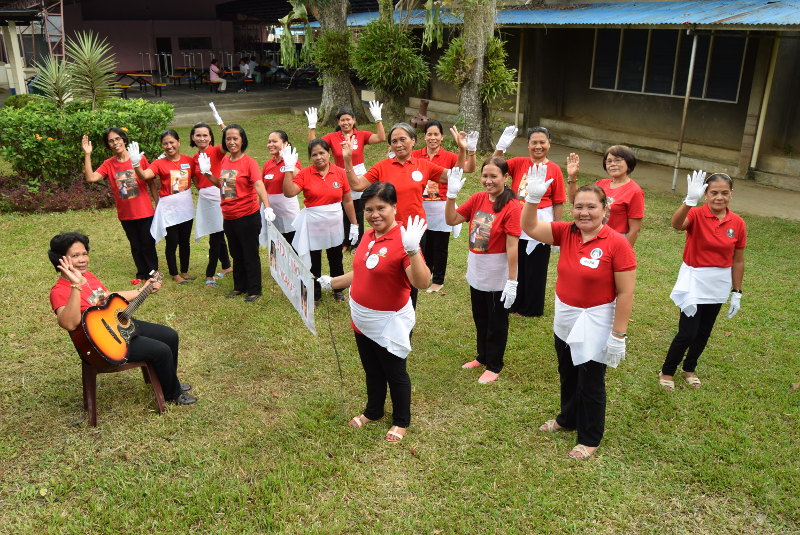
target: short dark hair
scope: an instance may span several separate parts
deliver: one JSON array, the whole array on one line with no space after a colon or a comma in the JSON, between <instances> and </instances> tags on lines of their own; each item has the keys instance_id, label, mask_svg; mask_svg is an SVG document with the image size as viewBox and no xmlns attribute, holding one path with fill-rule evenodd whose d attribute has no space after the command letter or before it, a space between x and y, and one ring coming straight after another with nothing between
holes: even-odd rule
<instances>
[{"instance_id":1,"label":"short dark hair","mask_svg":"<svg viewBox=\"0 0 800 535\"><path fill-rule=\"evenodd\" d=\"M602 165L605 172L606 170L606 160L609 154L625 160L628 170L628 174L632 174L637 164L637 160L632 149L624 145L615 145L608 148L603 155Z\"/></svg>"},{"instance_id":2,"label":"short dark hair","mask_svg":"<svg viewBox=\"0 0 800 535\"><path fill-rule=\"evenodd\" d=\"M234 123L227 126L223 131L222 136L223 136L222 145L223 149L227 152L230 152L227 146L225 138L226 134L229 129L234 129L238 130L239 134L242 139L242 145L241 152L244 153L248 146L248 139L245 130L239 125Z\"/></svg>"},{"instance_id":3,"label":"short dark hair","mask_svg":"<svg viewBox=\"0 0 800 535\"><path fill-rule=\"evenodd\" d=\"M289 139L288 135L285 131L281 130L274 130L270 132L270 134L274 133L277 134L284 143L289 143Z\"/></svg>"},{"instance_id":4,"label":"short dark hair","mask_svg":"<svg viewBox=\"0 0 800 535\"><path fill-rule=\"evenodd\" d=\"M190 147L197 147L193 139L196 129L201 128L208 128L211 139L210 145L213 146L215 141L214 140L214 136L212 128L208 124L203 122L200 122L195 124L192 128L190 132Z\"/></svg>"},{"instance_id":5,"label":"short dark hair","mask_svg":"<svg viewBox=\"0 0 800 535\"><path fill-rule=\"evenodd\" d=\"M540 126L535 126L527 129L527 139L530 140L530 137L535 133L541 133L545 134L549 142L551 139L551 135L550 131L546 127Z\"/></svg>"},{"instance_id":6,"label":"short dark hair","mask_svg":"<svg viewBox=\"0 0 800 535\"><path fill-rule=\"evenodd\" d=\"M83 244L88 252L90 249L88 236L78 232L63 232L58 234L51 239L49 249L47 253L50 261L53 265L56 271L60 273L58 268L60 259L65 256L68 250L74 243L79 242Z\"/></svg>"},{"instance_id":7,"label":"short dark hair","mask_svg":"<svg viewBox=\"0 0 800 535\"><path fill-rule=\"evenodd\" d=\"M425 125L423 131L425 133L427 133L428 129L432 127L437 127L443 136L444 132L443 126L441 122L437 120L429 120Z\"/></svg>"},{"instance_id":8,"label":"short dark hair","mask_svg":"<svg viewBox=\"0 0 800 535\"><path fill-rule=\"evenodd\" d=\"M336 117L337 125L334 131L340 131L341 127L338 124L339 119L344 115L350 115L354 120L354 127L357 121L357 117L351 108L347 107L341 107L337 110Z\"/></svg>"},{"instance_id":9,"label":"short dark hair","mask_svg":"<svg viewBox=\"0 0 800 535\"><path fill-rule=\"evenodd\" d=\"M109 127L105 132L103 136L103 140L106 147L110 150L110 146L108 140L111 133L115 133L119 135L122 139L127 148L128 142L128 138L126 132L120 128L116 127Z\"/></svg>"},{"instance_id":10,"label":"short dark hair","mask_svg":"<svg viewBox=\"0 0 800 535\"><path fill-rule=\"evenodd\" d=\"M180 138L178 133L173 129L168 129L163 132L160 136L160 142L161 140L162 142L165 137L172 137L178 141L180 141Z\"/></svg>"},{"instance_id":11,"label":"short dark hair","mask_svg":"<svg viewBox=\"0 0 800 535\"><path fill-rule=\"evenodd\" d=\"M382 182L378 181L373 183L362 192L361 198L364 204L369 200L376 197L380 200L392 205L397 205L397 198L396 189L393 184L386 182Z\"/></svg>"},{"instance_id":12,"label":"short dark hair","mask_svg":"<svg viewBox=\"0 0 800 535\"><path fill-rule=\"evenodd\" d=\"M710 183L714 181L721 180L727 182L731 190L733 189L733 180L728 174L724 173L714 173L707 177L704 182L705 184L710 185Z\"/></svg>"},{"instance_id":13,"label":"short dark hair","mask_svg":"<svg viewBox=\"0 0 800 535\"><path fill-rule=\"evenodd\" d=\"M316 138L308 143L308 154L310 158L311 152L316 146L320 146L330 154L331 152L331 148L327 141L321 138Z\"/></svg>"}]
</instances>

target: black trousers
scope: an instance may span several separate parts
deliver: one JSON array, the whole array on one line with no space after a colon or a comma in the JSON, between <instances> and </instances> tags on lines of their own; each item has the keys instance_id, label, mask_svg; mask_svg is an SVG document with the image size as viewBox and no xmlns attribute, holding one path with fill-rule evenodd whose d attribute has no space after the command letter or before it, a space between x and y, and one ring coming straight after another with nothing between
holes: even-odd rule
<instances>
[{"instance_id":1,"label":"black trousers","mask_svg":"<svg viewBox=\"0 0 800 535\"><path fill-rule=\"evenodd\" d=\"M137 271L136 278L146 280L150 277L150 271L158 270L158 258L156 250L156 243L150 232L153 216L132 220L120 220L121 224L129 242L131 252Z\"/></svg>"},{"instance_id":2,"label":"black trousers","mask_svg":"<svg viewBox=\"0 0 800 535\"><path fill-rule=\"evenodd\" d=\"M577 443L590 447L599 446L604 433L606 401L605 379L606 365L591 360L578 366L573 365L570 348L567 343L554 335L554 343L557 356L561 391L561 411L556 420L559 426L571 429L577 429Z\"/></svg>"},{"instance_id":3,"label":"black trousers","mask_svg":"<svg viewBox=\"0 0 800 535\"><path fill-rule=\"evenodd\" d=\"M501 292L486 292L470 287L470 293L473 319L476 329L477 360L489 370L499 374L505 364L503 359L508 335L508 311L500 300Z\"/></svg>"},{"instance_id":4,"label":"black trousers","mask_svg":"<svg viewBox=\"0 0 800 535\"><path fill-rule=\"evenodd\" d=\"M128 351L128 361L135 362L147 362L152 365L161 385L166 400L173 400L179 396L181 392L177 371L179 343L179 334L171 328L163 325L137 320L133 320L135 331L130 341Z\"/></svg>"},{"instance_id":5,"label":"black trousers","mask_svg":"<svg viewBox=\"0 0 800 535\"><path fill-rule=\"evenodd\" d=\"M344 274L343 263L343 255L341 246L334 246L325 250L328 260L331 277L340 276ZM314 300L319 301L321 297L321 287L317 280L321 275L322 259L321 250L310 250L311 266L310 270L314 278ZM335 293L341 293L342 290L336 290Z\"/></svg>"},{"instance_id":6,"label":"black trousers","mask_svg":"<svg viewBox=\"0 0 800 535\"><path fill-rule=\"evenodd\" d=\"M683 370L687 372L694 372L699 358L705 348L718 315L722 307L722 303L716 304L697 304L697 310L694 316L690 317L681 312L680 316L678 333L674 338L667 353L665 361L662 367L662 374L671 376L675 374L678 366L683 359Z\"/></svg>"},{"instance_id":7,"label":"black trousers","mask_svg":"<svg viewBox=\"0 0 800 535\"><path fill-rule=\"evenodd\" d=\"M261 263L259 251L259 236L261 228L261 213L257 211L252 214L231 220L224 220L223 228L228 241L229 250L233 261L233 267L234 291L246 293L248 295L258 295L262 294L261 269Z\"/></svg>"},{"instance_id":8,"label":"black trousers","mask_svg":"<svg viewBox=\"0 0 800 535\"><path fill-rule=\"evenodd\" d=\"M385 412L384 408L388 386L392 402L392 421L393 425L405 428L409 426L411 418L410 410L411 402L411 382L406 369L406 360L390 353L384 348L363 334L354 333L359 355L366 375L367 397L367 404L363 413L365 417L371 420L376 420L382 418Z\"/></svg>"},{"instance_id":9,"label":"black trousers","mask_svg":"<svg viewBox=\"0 0 800 535\"><path fill-rule=\"evenodd\" d=\"M447 267L450 232L426 230L425 235L426 237L425 244L422 250L426 263L432 274L432 284L444 284L446 269Z\"/></svg>"},{"instance_id":10,"label":"black trousers","mask_svg":"<svg viewBox=\"0 0 800 535\"><path fill-rule=\"evenodd\" d=\"M189 220L182 223L168 227L165 242L165 254L168 266L169 274L172 276L188 272L190 259L190 242L193 220ZM179 249L180 265L180 272L176 261L176 249Z\"/></svg>"},{"instance_id":11,"label":"black trousers","mask_svg":"<svg viewBox=\"0 0 800 535\"><path fill-rule=\"evenodd\" d=\"M209 234L209 259L206 270L206 278L212 277L216 274L217 264L219 261L223 270L230 268L231 262L229 257L228 250L224 235L224 231Z\"/></svg>"},{"instance_id":12,"label":"black trousers","mask_svg":"<svg viewBox=\"0 0 800 535\"><path fill-rule=\"evenodd\" d=\"M359 244L364 233L364 202L360 199L353 200L356 218L359 230L359 238L356 244L351 244L349 237L350 227L351 225L344 209L344 205L342 205L344 230L344 240L343 245L355 247Z\"/></svg>"},{"instance_id":13,"label":"black trousers","mask_svg":"<svg viewBox=\"0 0 800 535\"><path fill-rule=\"evenodd\" d=\"M551 251L551 246L546 244L538 244L529 256L525 253L529 241L520 239L518 249L518 266L517 277L518 283L516 300L509 311L528 317L542 316L544 312L545 296L549 262Z\"/></svg>"}]
</instances>

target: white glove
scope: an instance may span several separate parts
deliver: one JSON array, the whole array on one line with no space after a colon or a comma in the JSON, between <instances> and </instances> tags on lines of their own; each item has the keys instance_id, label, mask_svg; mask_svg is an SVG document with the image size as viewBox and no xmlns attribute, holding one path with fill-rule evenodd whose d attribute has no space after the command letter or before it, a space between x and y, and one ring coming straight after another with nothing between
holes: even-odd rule
<instances>
[{"instance_id":1,"label":"white glove","mask_svg":"<svg viewBox=\"0 0 800 535\"><path fill-rule=\"evenodd\" d=\"M469 152L477 152L477 147L479 136L479 131L472 131L467 134L466 139L466 150Z\"/></svg>"},{"instance_id":2,"label":"white glove","mask_svg":"<svg viewBox=\"0 0 800 535\"><path fill-rule=\"evenodd\" d=\"M162 152L156 159L158 160L160 159L164 159L166 157L165 153Z\"/></svg>"},{"instance_id":3,"label":"white glove","mask_svg":"<svg viewBox=\"0 0 800 535\"><path fill-rule=\"evenodd\" d=\"M325 275L321 275L317 280L323 290L332 291L332 277Z\"/></svg>"},{"instance_id":4,"label":"white glove","mask_svg":"<svg viewBox=\"0 0 800 535\"><path fill-rule=\"evenodd\" d=\"M704 193L708 186L704 181L707 174L706 172L699 170L695 170L691 175L687 175L687 195L682 204L693 207L697 206L697 203Z\"/></svg>"},{"instance_id":5,"label":"white glove","mask_svg":"<svg viewBox=\"0 0 800 535\"><path fill-rule=\"evenodd\" d=\"M503 132L496 146L496 150L501 151L505 153L509 146L512 144L516 137L518 131L517 127L513 126L507 126Z\"/></svg>"},{"instance_id":6,"label":"white glove","mask_svg":"<svg viewBox=\"0 0 800 535\"><path fill-rule=\"evenodd\" d=\"M403 245L406 252L413 254L419 252L419 245L427 226L425 219L421 219L418 215L413 217L409 216L406 226L401 228L401 236Z\"/></svg>"},{"instance_id":7,"label":"white glove","mask_svg":"<svg viewBox=\"0 0 800 535\"><path fill-rule=\"evenodd\" d=\"M268 207L264 208L264 217L268 222L272 222L276 219L276 215L271 207Z\"/></svg>"},{"instance_id":8,"label":"white glove","mask_svg":"<svg viewBox=\"0 0 800 535\"><path fill-rule=\"evenodd\" d=\"M317 107L309 107L305 112L308 122L308 129L316 129L316 124L318 120Z\"/></svg>"},{"instance_id":9,"label":"white glove","mask_svg":"<svg viewBox=\"0 0 800 535\"><path fill-rule=\"evenodd\" d=\"M372 116L374 121L377 122L382 121L382 108L383 104L378 101L369 101L369 111Z\"/></svg>"},{"instance_id":10,"label":"white glove","mask_svg":"<svg viewBox=\"0 0 800 535\"><path fill-rule=\"evenodd\" d=\"M547 171L547 164L534 164L527 170L527 194L525 201L531 204L538 205L544 195L547 191L549 186L553 181L552 179L546 181Z\"/></svg>"},{"instance_id":11,"label":"white glove","mask_svg":"<svg viewBox=\"0 0 800 535\"><path fill-rule=\"evenodd\" d=\"M463 168L455 167L448 171L448 183L447 198L451 199L455 199L465 183L466 177L463 177Z\"/></svg>"},{"instance_id":12,"label":"white glove","mask_svg":"<svg viewBox=\"0 0 800 535\"><path fill-rule=\"evenodd\" d=\"M504 303L504 308L509 309L513 304L516 298L517 291L518 281L514 280L507 280L506 282L500 298L500 301Z\"/></svg>"},{"instance_id":13,"label":"white glove","mask_svg":"<svg viewBox=\"0 0 800 535\"><path fill-rule=\"evenodd\" d=\"M349 233L349 239L351 243L351 244L355 245L358 241L359 237L359 229L357 224L355 224L355 225L351 223Z\"/></svg>"},{"instance_id":14,"label":"white glove","mask_svg":"<svg viewBox=\"0 0 800 535\"><path fill-rule=\"evenodd\" d=\"M458 224L451 227L451 235L453 239L457 239L459 237L462 230L462 224Z\"/></svg>"},{"instance_id":15,"label":"white glove","mask_svg":"<svg viewBox=\"0 0 800 535\"><path fill-rule=\"evenodd\" d=\"M606 354L610 361L617 364L625 358L626 350L626 339L617 337L612 334L609 334L605 350L606 350Z\"/></svg>"},{"instance_id":16,"label":"white glove","mask_svg":"<svg viewBox=\"0 0 800 535\"><path fill-rule=\"evenodd\" d=\"M295 148L290 145L286 145L280 152L282 158L284 162L284 167L288 169L294 170L296 166L298 159L298 154Z\"/></svg>"},{"instance_id":17,"label":"white glove","mask_svg":"<svg viewBox=\"0 0 800 535\"><path fill-rule=\"evenodd\" d=\"M139 148L138 142L131 142L128 146L127 150L128 150L131 163L133 168L139 167L143 154Z\"/></svg>"},{"instance_id":18,"label":"white glove","mask_svg":"<svg viewBox=\"0 0 800 535\"><path fill-rule=\"evenodd\" d=\"M738 312L740 308L740 303L742 294L738 292L731 292L730 297L730 306L728 312L726 316L729 319L733 318Z\"/></svg>"},{"instance_id":19,"label":"white glove","mask_svg":"<svg viewBox=\"0 0 800 535\"><path fill-rule=\"evenodd\" d=\"M209 105L212 111L212 114L216 122L216 124L220 125L224 124L213 102L209 102Z\"/></svg>"},{"instance_id":20,"label":"white glove","mask_svg":"<svg viewBox=\"0 0 800 535\"><path fill-rule=\"evenodd\" d=\"M211 174L211 166L210 157L205 153L200 153L198 157L198 164L201 174Z\"/></svg>"}]
</instances>

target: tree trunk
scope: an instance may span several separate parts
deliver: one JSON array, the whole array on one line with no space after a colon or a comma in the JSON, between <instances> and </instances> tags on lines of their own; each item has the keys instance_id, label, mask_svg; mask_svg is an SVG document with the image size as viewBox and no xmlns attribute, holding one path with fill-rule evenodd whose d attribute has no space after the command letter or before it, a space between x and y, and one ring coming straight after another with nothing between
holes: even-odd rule
<instances>
[{"instance_id":1,"label":"tree trunk","mask_svg":"<svg viewBox=\"0 0 800 535\"><path fill-rule=\"evenodd\" d=\"M339 108L346 107L352 109L356 116L357 122L362 124L368 122L361 100L347 73L339 75L330 75L322 72L323 90L319 111L319 123L331 126L336 126L336 113ZM348 31L346 24L346 17L349 1L345 0L329 0L312 5L307 3L307 10L319 21L322 32L327 30Z\"/></svg>"},{"instance_id":2,"label":"tree trunk","mask_svg":"<svg viewBox=\"0 0 800 535\"><path fill-rule=\"evenodd\" d=\"M476 130L480 132L480 141L479 150L489 152L493 150L489 120L488 107L484 105L480 96L480 91L484 76L485 56L489 40L493 34L496 14L496 0L475 0L465 3L463 21L470 21L462 26L462 33L464 42L465 58L472 61L469 78L462 88L460 99L460 106L465 125L465 131Z\"/></svg>"}]
</instances>

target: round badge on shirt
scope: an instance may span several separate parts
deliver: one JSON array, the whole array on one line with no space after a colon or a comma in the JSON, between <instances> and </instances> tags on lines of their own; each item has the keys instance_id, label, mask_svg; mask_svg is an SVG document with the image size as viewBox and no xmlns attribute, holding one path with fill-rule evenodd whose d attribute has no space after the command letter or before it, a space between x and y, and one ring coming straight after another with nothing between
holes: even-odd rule
<instances>
[{"instance_id":1,"label":"round badge on shirt","mask_svg":"<svg viewBox=\"0 0 800 535\"><path fill-rule=\"evenodd\" d=\"M423 179L423 174L418 170L416 170L412 172L411 176L414 181L419 182Z\"/></svg>"},{"instance_id":2,"label":"round badge on shirt","mask_svg":"<svg viewBox=\"0 0 800 535\"><path fill-rule=\"evenodd\" d=\"M265 174L263 178L266 180L272 180L274 178L274 174Z\"/></svg>"},{"instance_id":3,"label":"round badge on shirt","mask_svg":"<svg viewBox=\"0 0 800 535\"><path fill-rule=\"evenodd\" d=\"M369 270L373 269L378 265L379 261L379 256L376 254L370 254L366 261L366 266Z\"/></svg>"}]
</instances>

